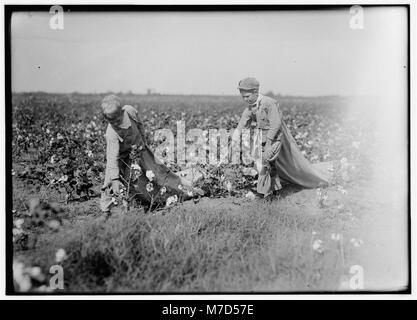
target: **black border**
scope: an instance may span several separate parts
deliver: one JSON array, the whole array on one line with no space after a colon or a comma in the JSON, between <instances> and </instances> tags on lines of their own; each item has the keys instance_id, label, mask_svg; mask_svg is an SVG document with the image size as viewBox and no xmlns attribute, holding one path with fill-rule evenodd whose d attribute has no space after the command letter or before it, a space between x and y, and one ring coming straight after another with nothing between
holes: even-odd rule
<instances>
[{"instance_id":1,"label":"black border","mask_svg":"<svg viewBox=\"0 0 417 320\"><path fill-rule=\"evenodd\" d=\"M5 211L6 221L5 240L6 246L5 265L6 275L5 273L6 295L19 296L70 296L79 295L86 296L97 295L101 296L116 295L215 295L301 295L317 295L334 294L338 295L345 294L351 295L370 294L411 294L411 202L411 100L410 31L410 4L361 4L362 7L407 7L408 49L408 168L408 285L406 289L398 291L360 291L354 292L350 291L284 292L171 292L100 293L86 292L54 293L18 293L14 291L12 272L13 251L12 237L13 219L11 214L13 202L12 193L12 177L11 173L12 165L12 102L11 79L11 17L13 12L31 11L38 12L49 12L51 5L4 5L5 53L5 156L6 169L5 178L6 184L6 206ZM320 4L314 5L298 4L296 5L62 5L64 12L127 12L131 11L140 12L198 12L263 11L338 10L355 5L339 4L324 5Z\"/></svg>"},{"instance_id":2,"label":"black border","mask_svg":"<svg viewBox=\"0 0 417 320\"><path fill-rule=\"evenodd\" d=\"M8 307L13 311L18 310L21 317L31 317L35 314L33 310L40 309L49 311L49 313L43 312L42 317L48 319L56 319L56 315L64 314L68 317L80 317L80 309L84 318L98 318L103 315L107 318L113 317L117 318L133 314L139 319L195 319L234 319L238 320L247 319L278 319L283 316L294 315L300 318L310 318L314 314L326 320L335 318L335 312L322 312L329 309L329 305L347 318L354 319L360 314L365 318L398 317L398 310L414 311L414 301L389 301L335 300L331 301L325 300L297 300L255 300L235 301L213 300L208 301L198 300L181 300L177 301L161 300L138 300L62 300L36 301L32 300L20 301L10 301L0 301L1 308ZM218 315L196 312L194 317L174 315L162 315L162 308L170 305L181 307L188 306L200 309L208 305L226 305L253 305L253 314L229 315Z\"/></svg>"}]
</instances>

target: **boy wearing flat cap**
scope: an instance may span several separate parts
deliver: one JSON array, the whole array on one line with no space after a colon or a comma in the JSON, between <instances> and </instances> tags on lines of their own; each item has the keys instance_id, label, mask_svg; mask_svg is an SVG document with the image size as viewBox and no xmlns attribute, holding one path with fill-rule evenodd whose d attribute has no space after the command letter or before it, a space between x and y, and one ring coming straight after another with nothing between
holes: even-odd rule
<instances>
[{"instance_id":1,"label":"boy wearing flat cap","mask_svg":"<svg viewBox=\"0 0 417 320\"><path fill-rule=\"evenodd\" d=\"M257 192L265 197L282 188L281 181L294 184L308 188L314 188L328 185L329 178L327 173L323 172L318 169L313 167L309 161L303 156L289 130L286 126L283 120L283 114L278 102L274 99L263 95L259 93L260 84L254 77L249 77L239 81L238 86L239 91L246 105L236 129L233 139L236 141L243 128L248 128L252 121L256 121L256 126L261 137L259 137L262 145L262 160L256 163L258 173Z\"/></svg>"}]
</instances>

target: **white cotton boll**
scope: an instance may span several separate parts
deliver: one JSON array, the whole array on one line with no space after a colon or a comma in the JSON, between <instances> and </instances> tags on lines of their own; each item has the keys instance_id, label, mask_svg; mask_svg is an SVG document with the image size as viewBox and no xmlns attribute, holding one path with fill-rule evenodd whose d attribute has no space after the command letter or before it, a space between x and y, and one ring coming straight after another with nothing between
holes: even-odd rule
<instances>
[{"instance_id":1,"label":"white cotton boll","mask_svg":"<svg viewBox=\"0 0 417 320\"><path fill-rule=\"evenodd\" d=\"M245 196L247 199L254 200L256 197L253 192L249 191Z\"/></svg>"},{"instance_id":2,"label":"white cotton boll","mask_svg":"<svg viewBox=\"0 0 417 320\"><path fill-rule=\"evenodd\" d=\"M155 176L155 175L152 170L147 170L146 173L146 177L147 177L149 181L153 181L153 179Z\"/></svg>"},{"instance_id":3,"label":"white cotton boll","mask_svg":"<svg viewBox=\"0 0 417 320\"><path fill-rule=\"evenodd\" d=\"M313 250L319 252L319 253L323 252L323 241L319 239L318 239L314 241L312 245Z\"/></svg>"},{"instance_id":4,"label":"white cotton boll","mask_svg":"<svg viewBox=\"0 0 417 320\"><path fill-rule=\"evenodd\" d=\"M148 192L152 192L154 189L153 185L150 181L146 186L147 193Z\"/></svg>"},{"instance_id":5,"label":"white cotton boll","mask_svg":"<svg viewBox=\"0 0 417 320\"><path fill-rule=\"evenodd\" d=\"M58 249L55 255L55 261L59 263L60 262L64 261L67 257L66 251L64 249L60 248L61 249Z\"/></svg>"},{"instance_id":6,"label":"white cotton boll","mask_svg":"<svg viewBox=\"0 0 417 320\"><path fill-rule=\"evenodd\" d=\"M166 187L162 187L160 190L161 195L165 194L167 190Z\"/></svg>"},{"instance_id":7,"label":"white cotton boll","mask_svg":"<svg viewBox=\"0 0 417 320\"><path fill-rule=\"evenodd\" d=\"M168 198L166 202L166 206L168 207L174 204L178 201L178 196L176 195L175 195L168 197Z\"/></svg>"},{"instance_id":8,"label":"white cotton boll","mask_svg":"<svg viewBox=\"0 0 417 320\"><path fill-rule=\"evenodd\" d=\"M138 164L134 163L131 165L131 167L132 169L137 170L141 170L141 168Z\"/></svg>"}]
</instances>

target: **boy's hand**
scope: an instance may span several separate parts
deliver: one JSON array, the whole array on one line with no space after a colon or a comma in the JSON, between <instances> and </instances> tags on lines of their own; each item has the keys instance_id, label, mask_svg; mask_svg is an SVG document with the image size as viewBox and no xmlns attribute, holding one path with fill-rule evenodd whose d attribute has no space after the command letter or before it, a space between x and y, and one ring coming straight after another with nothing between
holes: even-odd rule
<instances>
[{"instance_id":1,"label":"boy's hand","mask_svg":"<svg viewBox=\"0 0 417 320\"><path fill-rule=\"evenodd\" d=\"M110 187L110 189L113 193L117 195L120 193L120 189L125 187L124 186L119 180L113 180L111 181L110 181L106 184L101 187L102 192L103 191L107 188Z\"/></svg>"},{"instance_id":2,"label":"boy's hand","mask_svg":"<svg viewBox=\"0 0 417 320\"><path fill-rule=\"evenodd\" d=\"M111 189L115 195L119 195L120 191L120 189L124 188L124 185L118 180L113 180L111 183Z\"/></svg>"}]
</instances>

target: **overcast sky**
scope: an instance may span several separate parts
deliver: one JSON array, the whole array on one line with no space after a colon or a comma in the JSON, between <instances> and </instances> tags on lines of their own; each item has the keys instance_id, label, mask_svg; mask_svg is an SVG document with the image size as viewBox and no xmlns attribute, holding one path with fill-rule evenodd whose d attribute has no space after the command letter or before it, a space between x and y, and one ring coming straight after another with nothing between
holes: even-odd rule
<instances>
[{"instance_id":1,"label":"overcast sky","mask_svg":"<svg viewBox=\"0 0 417 320\"><path fill-rule=\"evenodd\" d=\"M143 94L149 87L161 93L188 94L237 94L237 81L246 76L258 77L263 91L271 90L285 95L370 94L379 94L404 86L407 73L407 18L405 8L364 8L364 30L351 30L349 23L351 16L348 9L335 11L217 12L89 13L64 13L64 30L53 30L49 27L50 13L14 13L12 17L12 91L81 92L130 91Z\"/></svg>"}]
</instances>

